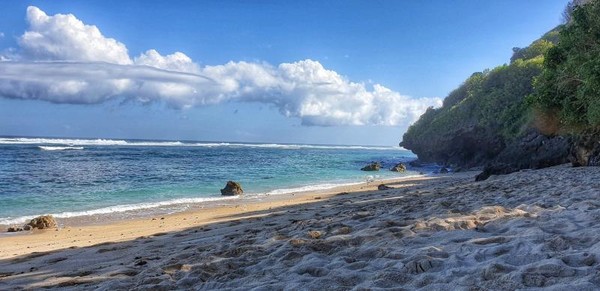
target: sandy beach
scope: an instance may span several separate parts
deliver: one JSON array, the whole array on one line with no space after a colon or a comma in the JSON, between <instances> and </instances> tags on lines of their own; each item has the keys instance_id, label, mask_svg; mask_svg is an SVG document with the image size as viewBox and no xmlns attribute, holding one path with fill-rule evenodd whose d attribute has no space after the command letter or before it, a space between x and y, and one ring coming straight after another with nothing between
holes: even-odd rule
<instances>
[{"instance_id":1,"label":"sandy beach","mask_svg":"<svg viewBox=\"0 0 600 291\"><path fill-rule=\"evenodd\" d=\"M600 201L600 167L572 168L566 165L541 170L523 171L474 183L475 172L413 178L388 184L392 189L376 190L377 184L352 186L326 192L283 195L253 202L198 210L153 218L114 222L105 225L77 226L17 235L5 235L0 238L0 289L40 288L53 287L79 289L120 290L130 289L145 290L198 289L313 290L420 289L429 290L511 290L543 287L555 290L597 290L600 286Z\"/></svg>"}]
</instances>

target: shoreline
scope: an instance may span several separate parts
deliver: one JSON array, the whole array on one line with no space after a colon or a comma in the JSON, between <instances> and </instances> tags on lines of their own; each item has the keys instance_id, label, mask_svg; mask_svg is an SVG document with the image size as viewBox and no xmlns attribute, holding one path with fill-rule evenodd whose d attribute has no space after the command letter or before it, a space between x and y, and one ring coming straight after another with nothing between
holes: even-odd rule
<instances>
[{"instance_id":1,"label":"shoreline","mask_svg":"<svg viewBox=\"0 0 600 291\"><path fill-rule=\"evenodd\" d=\"M189 197L176 198L169 200L116 205L102 207L94 209L75 211L66 211L55 213L41 213L29 215L25 215L13 218L6 218L0 221L0 238L8 227L23 225L35 217L43 215L51 215L59 222L59 226L82 226L98 224L98 221L104 221L109 220L113 222L122 220L141 219L154 216L167 215L197 209L225 206L238 203L237 200L246 201L260 200L273 196L293 195L311 192L323 192L332 191L338 188L359 186L363 184L368 185L375 183L387 183L407 179L430 176L432 174L417 174L417 171L411 171L405 175L400 174L396 177L382 177L366 182L350 181L335 183L326 182L321 184L313 184L288 188L275 189L266 192L252 193L245 193L239 196L225 196Z\"/></svg>"},{"instance_id":2,"label":"shoreline","mask_svg":"<svg viewBox=\"0 0 600 291\"><path fill-rule=\"evenodd\" d=\"M272 208L291 206L313 202L334 197L340 193L361 194L378 191L377 186L381 184L407 183L413 181L420 181L433 179L437 176L425 175L409 175L404 177L374 180L369 182L350 183L325 189L275 194L258 195L249 197L233 197L229 199L202 202L189 204L188 209L171 213L145 213L147 209L140 209L136 215L126 212L79 216L64 218L56 218L59 228L55 229L26 231L10 233L6 232L7 225L0 225L0 259L4 259L29 254L35 252L45 252L74 247L83 247L112 242L125 241L162 232L180 231L188 228L237 219L240 214L268 210ZM236 216L236 218L224 219L225 216Z\"/></svg>"},{"instance_id":3,"label":"shoreline","mask_svg":"<svg viewBox=\"0 0 600 291\"><path fill-rule=\"evenodd\" d=\"M181 213L152 219L126 221L99 226L74 227L0 239L0 289L37 289L51 287L112 290L236 289L279 290L372 289L483 290L510 290L534 288L547 288L555 290L597 290L600 286L600 210L599 195L600 167L573 168L563 165L550 168L522 171L477 182L473 179L478 171L409 179L387 184L391 189L375 190L378 183L323 193L311 192L202 211Z\"/></svg>"}]
</instances>

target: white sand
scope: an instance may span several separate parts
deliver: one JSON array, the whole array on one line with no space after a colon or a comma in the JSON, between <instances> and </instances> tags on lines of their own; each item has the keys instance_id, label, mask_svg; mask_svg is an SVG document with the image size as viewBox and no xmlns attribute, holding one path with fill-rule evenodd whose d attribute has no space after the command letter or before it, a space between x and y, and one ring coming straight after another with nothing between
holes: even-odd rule
<instances>
[{"instance_id":1,"label":"white sand","mask_svg":"<svg viewBox=\"0 0 600 291\"><path fill-rule=\"evenodd\" d=\"M241 217L259 214L264 216L221 222L121 242L38 253L41 246L35 245L29 252L19 249L23 255L7 256L0 261L0 289L51 287L110 290L133 289L169 289L344 290L350 289L507 290L542 287L557 290L600 290L600 168L571 168L563 166L494 177L484 182L473 182L475 173L453 174L430 180L414 179L390 185L396 189L325 196L311 203L265 208L248 207L251 212L241 213ZM0 250L23 239L0 239ZM236 216L230 212L225 216L211 219L232 219ZM44 233L28 235L29 239L37 237L44 238Z\"/></svg>"}]
</instances>

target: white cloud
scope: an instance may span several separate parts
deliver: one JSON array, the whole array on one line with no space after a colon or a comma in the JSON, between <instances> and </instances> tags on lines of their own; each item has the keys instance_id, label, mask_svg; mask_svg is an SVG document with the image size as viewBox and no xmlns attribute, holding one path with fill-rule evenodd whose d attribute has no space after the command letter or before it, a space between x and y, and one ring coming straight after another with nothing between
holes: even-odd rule
<instances>
[{"instance_id":1,"label":"white cloud","mask_svg":"<svg viewBox=\"0 0 600 291\"><path fill-rule=\"evenodd\" d=\"M26 18L29 25L29 30L24 33L18 40L23 56L28 59L48 61L56 60L65 61L101 61L119 64L130 64L131 62L125 45L111 38L104 37L96 26L90 25L86 25L72 14L65 15L59 14L52 16L48 16L45 12L34 6L27 7L27 14Z\"/></svg>"},{"instance_id":2,"label":"white cloud","mask_svg":"<svg viewBox=\"0 0 600 291\"><path fill-rule=\"evenodd\" d=\"M378 84L367 85L350 81L336 72L324 68L318 61L306 60L274 66L266 63L235 62L214 66L200 66L185 54L178 52L163 56L152 48L131 60L125 45L111 38L105 38L95 26L86 25L71 14L49 16L36 7L28 7L27 12L28 30L19 39L19 48L15 54L4 56L0 66L0 96L17 99L37 99L57 103L88 104L119 98L141 102L163 102L175 108L185 108L225 102L255 102L272 105L286 116L300 118L304 125L332 126L337 125L406 125L415 120L428 106L440 106L440 98L409 98Z\"/></svg>"},{"instance_id":3,"label":"white cloud","mask_svg":"<svg viewBox=\"0 0 600 291\"><path fill-rule=\"evenodd\" d=\"M5 35L3 32L0 32L0 38L3 38Z\"/></svg>"}]
</instances>

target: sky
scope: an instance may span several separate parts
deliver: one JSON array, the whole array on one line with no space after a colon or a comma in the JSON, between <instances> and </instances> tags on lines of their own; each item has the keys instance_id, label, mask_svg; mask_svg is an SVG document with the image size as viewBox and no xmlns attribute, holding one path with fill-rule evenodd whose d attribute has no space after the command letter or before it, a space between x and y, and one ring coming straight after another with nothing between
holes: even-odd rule
<instances>
[{"instance_id":1,"label":"sky","mask_svg":"<svg viewBox=\"0 0 600 291\"><path fill-rule=\"evenodd\" d=\"M567 0L344 1L42 1L3 1L0 13L0 135L23 136L109 138L321 144L397 145L406 129L430 106L441 106L441 100L473 73L507 63L514 47L524 47L560 23Z\"/></svg>"}]
</instances>

